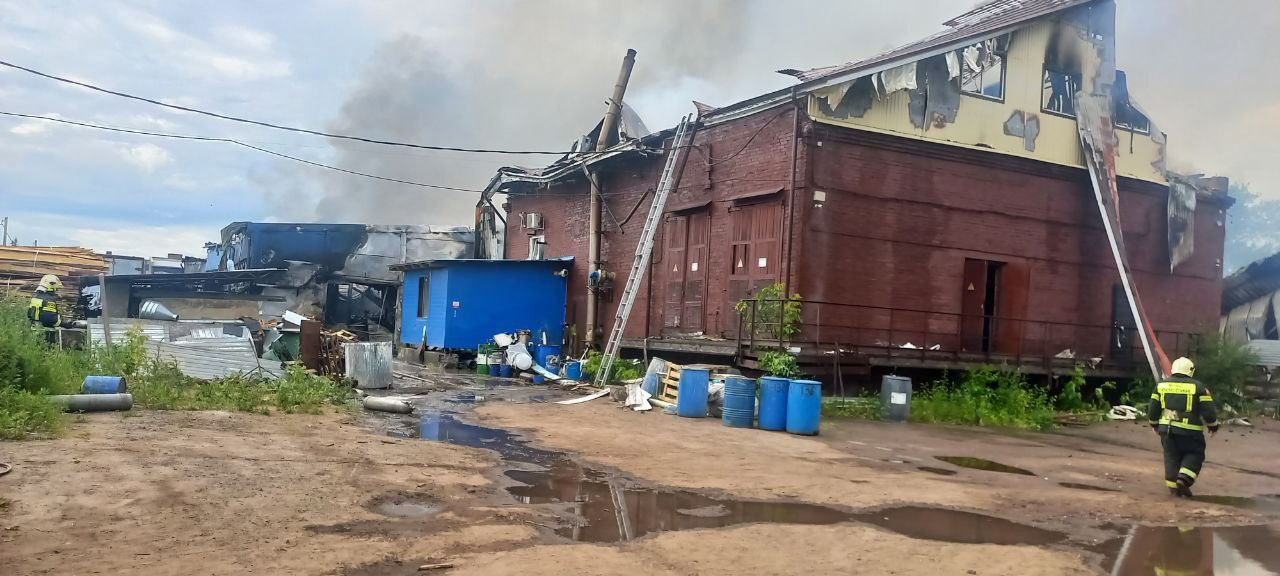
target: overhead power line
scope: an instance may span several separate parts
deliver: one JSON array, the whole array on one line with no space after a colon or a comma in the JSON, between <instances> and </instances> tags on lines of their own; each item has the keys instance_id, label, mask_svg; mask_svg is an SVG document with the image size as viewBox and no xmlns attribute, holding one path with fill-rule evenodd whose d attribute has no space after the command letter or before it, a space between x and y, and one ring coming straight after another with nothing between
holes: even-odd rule
<instances>
[{"instance_id":1,"label":"overhead power line","mask_svg":"<svg viewBox=\"0 0 1280 576\"><path fill-rule=\"evenodd\" d=\"M46 121L100 130L174 139L228 143L286 159L318 167L363 177L419 187L443 190L477 193L484 192L480 190L423 183L376 175L347 169L301 158L246 143L235 139L166 133L107 126L58 118L0 111L0 115Z\"/></svg>"},{"instance_id":2,"label":"overhead power line","mask_svg":"<svg viewBox=\"0 0 1280 576\"><path fill-rule=\"evenodd\" d=\"M97 86L92 84L50 74L1 60L0 65L48 79L77 86L99 92L168 108L246 124L337 139L356 141L374 144L431 150L491 154L536 155L564 155L570 153L565 151L513 150L472 148L428 145L384 140L287 126L212 112L195 108L178 105Z\"/></svg>"}]
</instances>

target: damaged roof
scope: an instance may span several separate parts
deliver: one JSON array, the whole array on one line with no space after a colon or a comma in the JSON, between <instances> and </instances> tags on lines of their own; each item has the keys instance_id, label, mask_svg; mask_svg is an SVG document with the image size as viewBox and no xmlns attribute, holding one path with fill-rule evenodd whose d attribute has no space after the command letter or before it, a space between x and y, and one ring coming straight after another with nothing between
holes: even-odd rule
<instances>
[{"instance_id":1,"label":"damaged roof","mask_svg":"<svg viewBox=\"0 0 1280 576\"><path fill-rule=\"evenodd\" d=\"M1102 0L992 0L944 23L948 28L923 39L861 61L806 70L787 69L777 71L807 82L867 70L877 66L902 61L911 61L932 51L952 49L953 44L976 40L1004 32L1021 24L1040 17Z\"/></svg>"},{"instance_id":2,"label":"damaged roof","mask_svg":"<svg viewBox=\"0 0 1280 576\"><path fill-rule=\"evenodd\" d=\"M1254 262L1225 278L1223 282L1222 293L1222 310L1226 312L1280 290L1280 252L1273 255Z\"/></svg>"}]
</instances>

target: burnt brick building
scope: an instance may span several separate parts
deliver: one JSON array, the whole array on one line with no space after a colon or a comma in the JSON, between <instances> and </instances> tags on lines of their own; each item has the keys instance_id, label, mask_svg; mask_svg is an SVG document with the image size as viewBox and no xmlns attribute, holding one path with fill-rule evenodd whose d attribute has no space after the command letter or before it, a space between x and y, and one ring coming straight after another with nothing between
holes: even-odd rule
<instances>
[{"instance_id":1,"label":"burnt brick building","mask_svg":"<svg viewBox=\"0 0 1280 576\"><path fill-rule=\"evenodd\" d=\"M483 256L516 259L573 256L569 318L579 350L589 335L583 315L587 298L601 298L599 334L608 335L644 218L668 153L680 154L677 184L667 202L650 266L625 332L627 348L733 357L749 368L762 347L780 344L745 321L734 305L777 282L802 299L802 330L788 341L810 365L830 365L837 347L845 365L944 368L1001 361L1044 373L1084 363L1101 375L1125 376L1142 364L1145 349L1184 352L1195 334L1215 328L1219 315L1227 181L1174 175L1164 168L1166 137L1135 102L1114 62L1114 4L1109 0L997 0L947 22L945 32L861 62L806 71L783 70L801 81L793 87L717 109L700 106L690 147L672 151L672 130L620 139L606 153L571 155L541 170L504 168L492 179L481 207L479 230L495 208L487 199L506 194L503 253ZM603 201L602 268L616 275L610 286L589 288L587 262L590 172L599 176ZM1114 253L1122 254L1136 298L1129 299ZM480 250L500 243L481 237ZM1100 208L1111 201L1112 217Z\"/></svg>"}]
</instances>

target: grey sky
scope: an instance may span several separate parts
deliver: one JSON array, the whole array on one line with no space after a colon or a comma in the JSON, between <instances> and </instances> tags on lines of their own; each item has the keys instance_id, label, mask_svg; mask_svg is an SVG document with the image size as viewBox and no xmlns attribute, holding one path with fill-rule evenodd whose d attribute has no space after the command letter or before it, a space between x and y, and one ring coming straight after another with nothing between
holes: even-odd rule
<instances>
[{"instance_id":1,"label":"grey sky","mask_svg":"<svg viewBox=\"0 0 1280 576\"><path fill-rule=\"evenodd\" d=\"M652 1L641 3L522 0L447 2L338 0L198 3L154 0L17 2L0 0L0 52L4 59L134 93L279 123L345 131L382 138L461 146L563 148L598 120L625 48L640 52L628 99L652 129L668 126L691 110L690 99L719 106L791 84L776 68L806 68L854 60L931 33L946 19L973 6L969 0L827 1ZM306 220L468 224L475 197L362 180L218 144L170 141L0 118L0 215L10 216L18 239L151 255L174 251L192 253L233 220ZM1269 33L1280 28L1279 10L1271 0L1119 0L1119 64L1129 72L1131 90L1168 134L1173 165L1233 177L1267 198L1280 198L1280 177L1269 167L1280 119L1276 77L1267 68ZM500 164L542 164L548 157L485 157L340 143L182 114L56 84L12 71L0 71L0 109L129 127L243 139L293 155L403 179L479 189Z\"/></svg>"}]
</instances>

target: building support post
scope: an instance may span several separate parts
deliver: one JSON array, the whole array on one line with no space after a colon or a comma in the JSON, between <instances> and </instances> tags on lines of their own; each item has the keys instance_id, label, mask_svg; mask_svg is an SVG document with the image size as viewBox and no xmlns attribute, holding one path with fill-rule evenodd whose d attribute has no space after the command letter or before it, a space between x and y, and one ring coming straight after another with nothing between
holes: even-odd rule
<instances>
[{"instance_id":1,"label":"building support post","mask_svg":"<svg viewBox=\"0 0 1280 576\"><path fill-rule=\"evenodd\" d=\"M595 149L597 153L606 151L611 144L610 138L616 129L625 92L635 60L636 50L629 49L624 58L607 111L602 122ZM590 179L589 237L588 246L588 275L601 268L600 248L602 231L601 224L602 201L599 173L589 173ZM599 303L595 288L589 288L586 304L586 328L584 336L584 344L589 349L597 348L599 332Z\"/></svg>"}]
</instances>

